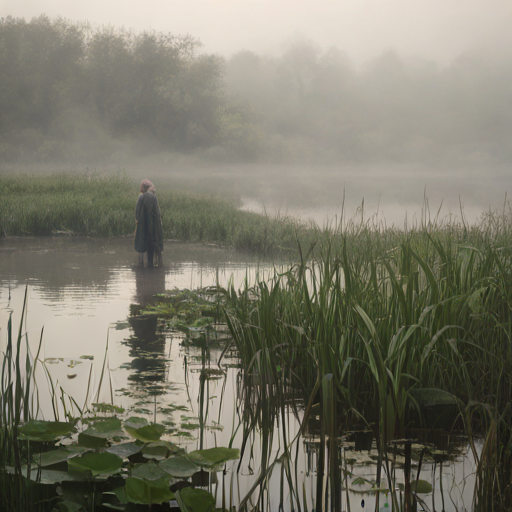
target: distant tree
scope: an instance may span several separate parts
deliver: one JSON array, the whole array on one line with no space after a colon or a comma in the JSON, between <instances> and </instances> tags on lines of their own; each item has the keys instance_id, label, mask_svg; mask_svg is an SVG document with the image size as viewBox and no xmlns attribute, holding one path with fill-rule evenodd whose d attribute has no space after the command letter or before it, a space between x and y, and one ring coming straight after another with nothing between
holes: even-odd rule
<instances>
[{"instance_id":1,"label":"distant tree","mask_svg":"<svg viewBox=\"0 0 512 512\"><path fill-rule=\"evenodd\" d=\"M198 55L199 42L191 37L152 32L137 33L110 27L95 28L61 19L53 20L43 16L26 23L23 19L6 18L0 21L0 135L0 158L29 152L38 157L55 158L71 150L73 134L84 134L84 123L98 126L98 132L112 138L133 138L147 142L147 147L188 151L218 144L221 139L221 108L226 100L223 78L223 59L212 55ZM73 115L82 128L78 131L71 126Z\"/></svg>"}]
</instances>

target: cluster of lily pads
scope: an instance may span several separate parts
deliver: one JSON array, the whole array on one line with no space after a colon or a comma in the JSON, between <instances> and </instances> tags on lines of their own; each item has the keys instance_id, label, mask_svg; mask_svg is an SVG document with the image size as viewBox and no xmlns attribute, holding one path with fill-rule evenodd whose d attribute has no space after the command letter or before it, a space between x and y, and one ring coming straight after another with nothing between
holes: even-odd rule
<instances>
[{"instance_id":1,"label":"cluster of lily pads","mask_svg":"<svg viewBox=\"0 0 512 512\"><path fill-rule=\"evenodd\" d=\"M150 505L160 504L154 510L172 510L173 506L184 512L198 512L215 511L215 498L210 492L192 485L195 475L204 476L217 471L228 461L239 458L239 450L219 447L189 452L171 442L161 439L165 431L165 425L149 422L144 418L132 417L123 421L115 416L68 422L55 422L32 420L19 427L18 441L26 448L25 465L21 468L22 476L40 484L55 487L54 512L69 512L115 510L126 511L147 510ZM5 467L6 472L15 473L15 468ZM79 426L85 427L78 433Z\"/></svg>"},{"instance_id":2,"label":"cluster of lily pads","mask_svg":"<svg viewBox=\"0 0 512 512\"><path fill-rule=\"evenodd\" d=\"M132 319L138 317L156 317L161 321L165 322L165 328L181 332L186 334L182 344L205 348L206 345L219 344L231 340L225 323L221 323L224 315L222 307L225 301L225 290L216 286L211 286L195 290L181 289L175 289L162 294L156 294L152 303L144 305L134 304L130 305L130 314Z\"/></svg>"}]
</instances>

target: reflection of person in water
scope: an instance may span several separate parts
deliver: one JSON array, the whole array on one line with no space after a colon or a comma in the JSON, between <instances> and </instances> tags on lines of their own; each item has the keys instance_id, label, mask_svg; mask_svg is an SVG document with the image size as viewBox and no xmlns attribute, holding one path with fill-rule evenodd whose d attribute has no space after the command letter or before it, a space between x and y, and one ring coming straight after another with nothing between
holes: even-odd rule
<instances>
[{"instance_id":1,"label":"reflection of person in water","mask_svg":"<svg viewBox=\"0 0 512 512\"><path fill-rule=\"evenodd\" d=\"M154 302L154 296L158 294L163 294L166 290L165 278L166 278L166 268L154 268L152 272L147 272L146 269L136 266L134 269L136 290L133 299L134 303L140 305L146 305L149 303Z\"/></svg>"},{"instance_id":2,"label":"reflection of person in water","mask_svg":"<svg viewBox=\"0 0 512 512\"><path fill-rule=\"evenodd\" d=\"M162 383L166 381L166 377L167 361L165 357L165 351L166 339L164 335L158 331L157 317L152 315L138 315L129 317L129 322L134 334L125 341L130 348L129 354L131 359L125 366L131 370L128 380L136 385L136 389L146 394L157 395L162 394Z\"/></svg>"},{"instance_id":3,"label":"reflection of person in water","mask_svg":"<svg viewBox=\"0 0 512 512\"><path fill-rule=\"evenodd\" d=\"M136 393L158 395L163 393L163 387L166 380L167 362L165 357L166 335L160 332L156 315L146 315L141 313L145 306L154 302L154 295L165 293L165 283L166 269L162 267L154 269L150 272L138 266L134 268L136 289L130 309L129 322L134 334L125 340L130 349L130 361L124 366L131 371L128 380L135 386L131 389Z\"/></svg>"},{"instance_id":4,"label":"reflection of person in water","mask_svg":"<svg viewBox=\"0 0 512 512\"><path fill-rule=\"evenodd\" d=\"M153 259L156 254L156 264L160 266L162 263L163 241L163 235L160 211L156 194L156 189L151 181L146 179L141 182L140 188L141 192L136 205L136 229L134 241L134 246L136 251L142 254L147 252L147 267L153 267Z\"/></svg>"}]
</instances>

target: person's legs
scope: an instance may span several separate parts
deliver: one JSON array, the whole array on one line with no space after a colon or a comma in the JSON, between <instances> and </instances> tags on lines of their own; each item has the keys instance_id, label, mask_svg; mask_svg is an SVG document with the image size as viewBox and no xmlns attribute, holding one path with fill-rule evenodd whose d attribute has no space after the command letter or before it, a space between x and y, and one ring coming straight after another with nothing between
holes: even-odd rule
<instances>
[{"instance_id":1,"label":"person's legs","mask_svg":"<svg viewBox=\"0 0 512 512\"><path fill-rule=\"evenodd\" d=\"M147 263L148 268L154 267L153 266L154 248L152 247L148 247L147 254L148 265Z\"/></svg>"}]
</instances>

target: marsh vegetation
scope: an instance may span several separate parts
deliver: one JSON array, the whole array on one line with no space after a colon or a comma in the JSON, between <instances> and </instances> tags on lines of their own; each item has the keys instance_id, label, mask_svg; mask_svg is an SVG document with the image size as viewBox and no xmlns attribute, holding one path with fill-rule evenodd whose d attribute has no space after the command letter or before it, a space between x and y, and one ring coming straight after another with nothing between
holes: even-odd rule
<instances>
[{"instance_id":1,"label":"marsh vegetation","mask_svg":"<svg viewBox=\"0 0 512 512\"><path fill-rule=\"evenodd\" d=\"M303 510L347 512L356 508L401 511L499 512L512 510L512 210L506 198L512 155L510 145L512 73L510 54L492 45L464 52L445 66L387 51L358 67L338 48L322 49L309 40L295 39L279 56L243 51L226 58L202 52L198 39L153 31L138 32L40 16L28 22L8 16L0 19L0 244L3 268L25 264L24 272L0 275L5 328L0 324L0 508L5 511L78 512L98 510L167 510L177 505L182 512ZM128 262L140 178L155 179L169 254L152 274ZM44 321L66 316L53 358L46 355L45 335L27 320L29 287L19 313L12 310L11 297L29 280L35 288L45 279L53 284L62 303L75 301L76 310L38 310ZM202 260L176 290L169 290L170 277L188 272L198 261L178 257L178 242L208 244L206 260L222 247L263 258L247 264L236 283ZM383 192L385 205L414 206L412 219L379 217ZM279 213L281 207L321 209L318 222ZM19 247L48 255L43 277ZM433 192L435 202L448 201L449 215L431 214L427 197ZM81 310L93 305L104 310L100 326ZM119 301L108 302L109 281L116 275ZM88 255L78 263L71 251L63 261L54 255L69 248ZM50 237L45 247L25 242L30 237ZM462 478L447 480L446 472L462 467ZM473 202L470 222L464 208L467 195ZM41 286L38 302L48 299L48 289ZM96 172L95 166L127 172ZM72 244L74 237L83 237L80 250ZM77 282L87 293L75 295ZM378 214L364 209L374 203ZM183 383L171 377L183 373Z\"/></svg>"},{"instance_id":2,"label":"marsh vegetation","mask_svg":"<svg viewBox=\"0 0 512 512\"><path fill-rule=\"evenodd\" d=\"M135 228L135 205L138 195L138 186L124 173L107 174L95 173L35 175L19 173L0 175L0 193L3 199L0 209L0 228L2 236L38 235L74 235L107 237L133 235ZM162 214L162 221L165 238L191 242L214 243L266 256L295 250L297 237L310 237L314 230L307 222L285 216L272 217L239 210L240 199L235 197L228 199L212 194L175 191L171 183L158 188L158 198Z\"/></svg>"},{"instance_id":3,"label":"marsh vegetation","mask_svg":"<svg viewBox=\"0 0 512 512\"><path fill-rule=\"evenodd\" d=\"M424 221L416 230L380 229L354 218L329 232L316 230L316 244L296 237L296 262L242 286L218 286L199 294L186 291L160 294L152 303L131 308L133 332L139 332L138 317L149 317L153 334L144 336L148 348L140 349L135 341L127 341L133 348L133 387L140 399L143 388L156 402L167 386L166 370L158 362L166 352L159 331L181 332L183 346L195 351L199 405L197 420L182 419L181 432L197 428L201 433L215 426L208 419L210 378L224 380L229 371L237 374L236 437L243 465L229 467L230 479L248 463L254 474L251 485L232 502L242 510L270 510L277 503L288 509L342 510L357 503L358 488L371 508L436 510L440 501L453 501L453 510L470 507L475 511L510 509L511 449L509 396L511 371L510 330L510 212L484 216L478 225ZM30 419L30 384L18 378L31 376L32 359L16 360L21 340L5 353L2 403L15 405L2 422L8 465L20 464L31 444L18 432ZM450 489L443 489L443 467L450 467L451 449L460 449L460 440L471 452L475 482L470 501L453 499ZM70 429L78 416L80 432L102 430L105 419L87 419L68 395L55 399L68 405ZM33 487L18 469L14 499L49 491L49 487ZM149 404L137 408L151 423L162 424ZM117 446L120 440L103 432L100 451ZM228 369L220 364L227 354L239 361L240 367ZM170 448L154 438L150 451ZM374 457L362 463L358 449ZM117 470L132 471L134 467L125 461ZM132 420L121 415L121 431L128 434L123 422ZM306 466L308 483L301 478ZM369 462L369 471L357 472ZM221 347L215 348L214 340L220 338ZM46 433L47 424L36 424Z\"/></svg>"}]
</instances>

